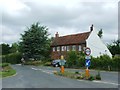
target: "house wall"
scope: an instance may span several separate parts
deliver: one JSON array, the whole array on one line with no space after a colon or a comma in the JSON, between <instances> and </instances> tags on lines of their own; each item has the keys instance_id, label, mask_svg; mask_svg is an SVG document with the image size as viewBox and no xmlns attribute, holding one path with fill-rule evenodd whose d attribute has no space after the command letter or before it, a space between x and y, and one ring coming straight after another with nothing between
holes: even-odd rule
<instances>
[{"instance_id":1,"label":"house wall","mask_svg":"<svg viewBox=\"0 0 120 90\"><path fill-rule=\"evenodd\" d=\"M65 50L63 52L61 47L63 46L59 46L60 48L60 51L57 51L57 47L59 47L57 46L55 47L55 51L53 51L53 47L51 47L51 59L60 59L62 54L64 57L65 58L66 58L67 52L72 51L72 46L74 45L62 45L65 46L69 46L70 50L69 48L69 51ZM76 51L79 51L79 45L81 45L81 51L85 50L84 49L85 46L86 48L86 43L82 43L84 44L75 44L76 48L75 52Z\"/></svg>"},{"instance_id":2,"label":"house wall","mask_svg":"<svg viewBox=\"0 0 120 90\"><path fill-rule=\"evenodd\" d=\"M108 56L112 57L112 55L105 44L103 43L97 34L98 33L94 30L93 30L90 35L86 41L87 48L88 46L91 50L91 54L94 58L95 57L105 54L110 55Z\"/></svg>"}]
</instances>

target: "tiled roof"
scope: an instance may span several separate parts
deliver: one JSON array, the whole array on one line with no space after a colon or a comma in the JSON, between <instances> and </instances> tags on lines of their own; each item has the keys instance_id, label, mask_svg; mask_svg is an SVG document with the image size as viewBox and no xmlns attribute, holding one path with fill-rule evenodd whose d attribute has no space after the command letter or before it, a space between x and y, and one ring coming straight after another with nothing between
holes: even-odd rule
<instances>
[{"instance_id":1,"label":"tiled roof","mask_svg":"<svg viewBox=\"0 0 120 90\"><path fill-rule=\"evenodd\" d=\"M63 36L55 38L54 39L52 42L51 46L55 46L64 45L71 45L76 44L85 43L87 38L89 37L90 33L91 32L86 32L84 33L75 34L64 36Z\"/></svg>"}]
</instances>

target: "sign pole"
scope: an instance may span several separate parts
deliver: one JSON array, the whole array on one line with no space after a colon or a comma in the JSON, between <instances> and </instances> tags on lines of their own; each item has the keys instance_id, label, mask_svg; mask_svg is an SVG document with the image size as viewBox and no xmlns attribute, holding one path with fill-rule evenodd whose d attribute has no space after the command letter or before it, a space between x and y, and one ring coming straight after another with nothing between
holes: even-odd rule
<instances>
[{"instance_id":1,"label":"sign pole","mask_svg":"<svg viewBox=\"0 0 120 90\"><path fill-rule=\"evenodd\" d=\"M90 75L88 67L90 66L90 58L91 60L90 56L91 52L90 48L87 47L85 50L86 58L85 56L86 62L86 67L87 67L85 71L86 80L87 79L88 79Z\"/></svg>"}]
</instances>

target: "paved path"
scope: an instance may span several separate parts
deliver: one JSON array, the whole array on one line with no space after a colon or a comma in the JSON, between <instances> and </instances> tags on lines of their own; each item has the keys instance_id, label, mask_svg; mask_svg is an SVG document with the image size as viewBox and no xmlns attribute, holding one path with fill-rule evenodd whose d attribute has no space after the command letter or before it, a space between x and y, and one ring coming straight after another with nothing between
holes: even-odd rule
<instances>
[{"instance_id":1,"label":"paved path","mask_svg":"<svg viewBox=\"0 0 120 90\"><path fill-rule=\"evenodd\" d=\"M13 68L17 70L17 75L13 76L14 77L9 77L2 79L2 87L5 88L117 88L118 86L118 85L117 81L115 81L118 77L117 73L111 73L108 75L107 73L103 74L106 75L105 78L107 77L109 78L110 76L110 80L111 80L111 76L112 77L116 79L112 80L114 82L112 82L106 79L106 81L99 82L95 81L91 82L91 81L80 80L65 78L66 77L55 76L52 72L55 70L59 70L59 68L45 67L26 66L17 65L13 65ZM102 73L104 73L103 71Z\"/></svg>"}]
</instances>

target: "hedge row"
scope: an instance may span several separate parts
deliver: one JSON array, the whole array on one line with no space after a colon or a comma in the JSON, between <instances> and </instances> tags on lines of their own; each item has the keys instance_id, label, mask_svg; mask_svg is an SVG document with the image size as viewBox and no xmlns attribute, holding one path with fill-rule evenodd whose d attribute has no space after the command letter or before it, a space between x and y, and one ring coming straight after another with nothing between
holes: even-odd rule
<instances>
[{"instance_id":1,"label":"hedge row","mask_svg":"<svg viewBox=\"0 0 120 90\"><path fill-rule=\"evenodd\" d=\"M6 55L4 55L0 56L1 58L2 56L2 63L6 63L17 64L21 62L22 54L18 52L17 53L13 53Z\"/></svg>"},{"instance_id":2,"label":"hedge row","mask_svg":"<svg viewBox=\"0 0 120 90\"><path fill-rule=\"evenodd\" d=\"M91 58L91 66L88 68L94 69L109 70L116 70L116 71L120 70L120 57L118 56L116 56L112 58L108 57L110 56L104 55L96 58L92 57ZM77 53L73 51L71 52L69 52L66 59L67 59L67 62L66 67L73 68L86 68L85 65L85 55L82 53Z\"/></svg>"}]
</instances>

